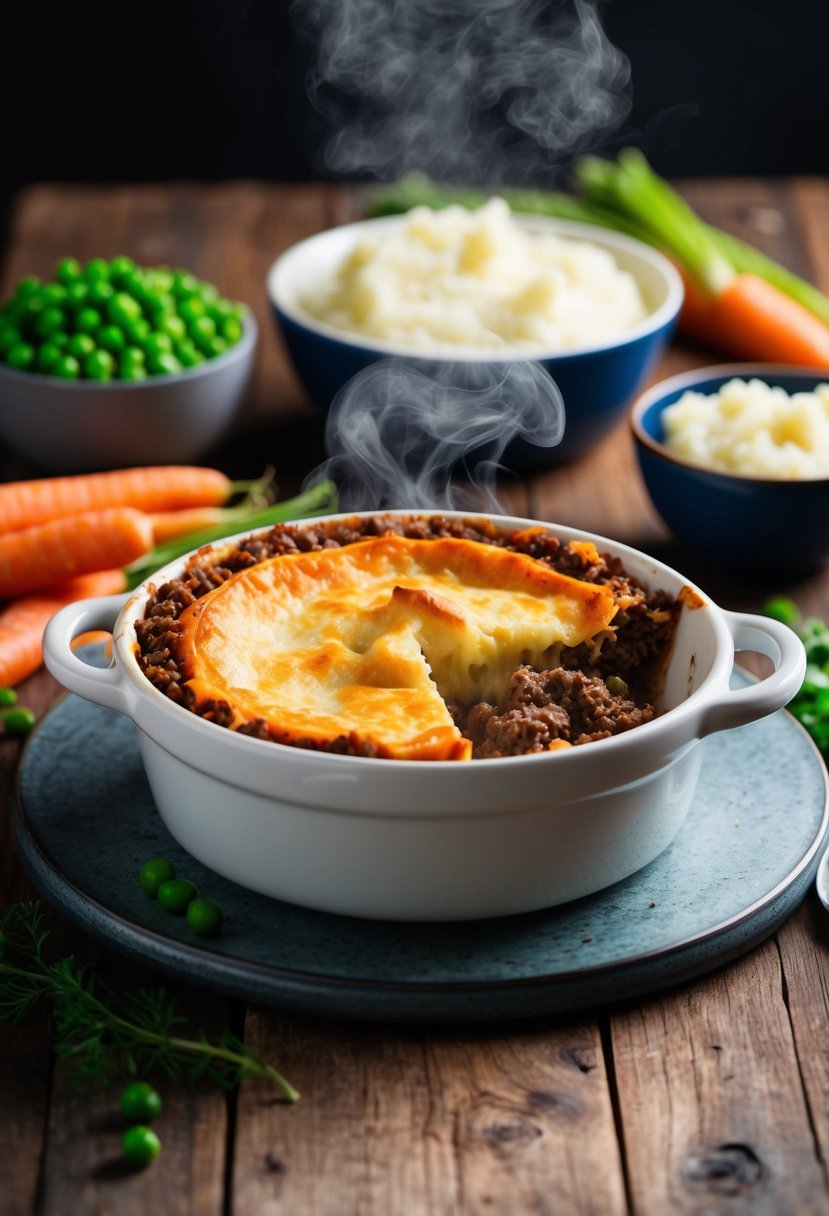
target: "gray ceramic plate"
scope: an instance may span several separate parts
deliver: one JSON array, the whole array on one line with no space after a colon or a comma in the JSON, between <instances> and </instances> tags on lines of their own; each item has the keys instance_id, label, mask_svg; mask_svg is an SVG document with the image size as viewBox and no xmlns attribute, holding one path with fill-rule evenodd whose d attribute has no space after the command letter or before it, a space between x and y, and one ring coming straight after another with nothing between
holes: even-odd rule
<instances>
[{"instance_id":1,"label":"gray ceramic plate","mask_svg":"<svg viewBox=\"0 0 829 1216\"><path fill-rule=\"evenodd\" d=\"M484 922L424 926L358 920L319 913L255 895L206 870L175 843L161 823L146 782L132 724L117 714L68 695L45 717L27 743L19 775L16 830L22 858L45 898L91 935L162 973L255 1002L337 1017L406 1021L494 1020L568 1011L637 996L689 979L741 955L774 931L800 903L813 879L827 831L827 784L824 763L808 736L786 712L707 740L699 791L685 825L671 847L643 871L599 894L549 911ZM159 855L169 856L179 873L223 906L227 924L218 940L202 939L143 893L136 877L142 862Z\"/></svg>"}]
</instances>

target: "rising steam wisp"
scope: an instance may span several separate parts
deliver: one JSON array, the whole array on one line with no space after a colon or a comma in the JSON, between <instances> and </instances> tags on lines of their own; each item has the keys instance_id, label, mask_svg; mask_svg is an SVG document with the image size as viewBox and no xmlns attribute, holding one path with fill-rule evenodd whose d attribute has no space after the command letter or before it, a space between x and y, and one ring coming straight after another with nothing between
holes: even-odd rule
<instances>
[{"instance_id":1,"label":"rising steam wisp","mask_svg":"<svg viewBox=\"0 0 829 1216\"><path fill-rule=\"evenodd\" d=\"M336 397L327 419L325 441L329 459L309 476L307 484L329 476L338 486L342 510L401 508L471 509L502 513L497 494L497 478L505 469L504 458L515 441L546 449L560 443L566 423L561 393L543 367L531 362L499 363L468 363L420 360L388 359L377 362L355 376Z\"/></svg>"}]
</instances>

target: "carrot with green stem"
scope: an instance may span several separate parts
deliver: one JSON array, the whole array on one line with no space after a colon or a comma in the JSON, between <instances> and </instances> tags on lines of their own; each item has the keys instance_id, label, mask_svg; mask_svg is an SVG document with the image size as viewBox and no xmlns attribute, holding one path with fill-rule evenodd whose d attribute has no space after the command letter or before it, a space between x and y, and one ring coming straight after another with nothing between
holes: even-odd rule
<instances>
[{"instance_id":1,"label":"carrot with green stem","mask_svg":"<svg viewBox=\"0 0 829 1216\"><path fill-rule=\"evenodd\" d=\"M91 597L115 594L124 589L125 577L122 570L108 570L77 577L58 586L9 601L0 611L0 687L13 687L32 674L41 666L43 661L42 640L45 627L52 615L66 604Z\"/></svg>"},{"instance_id":2,"label":"carrot with green stem","mask_svg":"<svg viewBox=\"0 0 829 1216\"><path fill-rule=\"evenodd\" d=\"M265 528L279 523L331 513L337 509L338 497L336 486L328 479L314 484L294 497L282 501L260 510L247 513L231 521L227 520L195 532L189 532L156 545L152 550L129 565L125 571L128 589L134 588L161 568L181 556L204 545L218 541L230 535Z\"/></svg>"},{"instance_id":3,"label":"carrot with green stem","mask_svg":"<svg viewBox=\"0 0 829 1216\"><path fill-rule=\"evenodd\" d=\"M651 169L644 156L632 148L621 153L615 163L585 156L576 167L577 180L585 194L637 221L649 234L651 243L660 245L681 267L686 278L701 294L693 300L693 336L740 358L829 368L829 325L799 299L753 269L739 269L729 257L729 243L718 238L677 193ZM743 258L743 265L751 265L751 259ZM754 260L753 266L762 266L762 261Z\"/></svg>"},{"instance_id":4,"label":"carrot with green stem","mask_svg":"<svg viewBox=\"0 0 829 1216\"><path fill-rule=\"evenodd\" d=\"M105 472L13 482L0 485L0 533L109 507L132 507L145 512L162 511L200 506L221 506L235 493L244 490L250 494L263 490L270 478L269 473L257 482L235 483L219 470L194 466L150 466L122 469Z\"/></svg>"}]
</instances>

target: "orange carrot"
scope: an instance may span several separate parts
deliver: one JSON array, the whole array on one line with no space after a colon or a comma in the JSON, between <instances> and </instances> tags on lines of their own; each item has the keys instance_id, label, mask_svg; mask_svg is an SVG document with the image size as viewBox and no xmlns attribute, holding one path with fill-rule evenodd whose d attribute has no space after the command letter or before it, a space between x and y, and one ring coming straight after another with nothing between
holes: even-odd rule
<instances>
[{"instance_id":1,"label":"orange carrot","mask_svg":"<svg viewBox=\"0 0 829 1216\"><path fill-rule=\"evenodd\" d=\"M709 316L711 340L728 353L752 360L829 368L829 327L801 304L768 281L754 274L744 272L735 276L711 301Z\"/></svg>"},{"instance_id":2,"label":"orange carrot","mask_svg":"<svg viewBox=\"0 0 829 1216\"><path fill-rule=\"evenodd\" d=\"M68 580L59 586L12 600L0 611L0 686L13 687L38 669L43 662L42 645L43 631L51 616L66 604L92 596L114 594L122 590L125 584L125 576L121 570L106 570Z\"/></svg>"},{"instance_id":3,"label":"orange carrot","mask_svg":"<svg viewBox=\"0 0 829 1216\"><path fill-rule=\"evenodd\" d=\"M23 595L56 584L76 575L125 566L150 550L152 546L152 526L148 516L133 508L116 507L72 516L0 535L0 599Z\"/></svg>"},{"instance_id":4,"label":"orange carrot","mask_svg":"<svg viewBox=\"0 0 829 1216\"><path fill-rule=\"evenodd\" d=\"M0 533L112 506L128 506L149 512L221 504L231 495L233 484L219 470L189 466L148 466L81 475L12 482L0 486Z\"/></svg>"},{"instance_id":5,"label":"orange carrot","mask_svg":"<svg viewBox=\"0 0 829 1216\"><path fill-rule=\"evenodd\" d=\"M197 506L178 510L152 512L150 518L152 523L154 542L157 545L188 533L218 525L226 521L229 514L232 521L232 509L226 510L220 507L208 506L201 507Z\"/></svg>"}]
</instances>

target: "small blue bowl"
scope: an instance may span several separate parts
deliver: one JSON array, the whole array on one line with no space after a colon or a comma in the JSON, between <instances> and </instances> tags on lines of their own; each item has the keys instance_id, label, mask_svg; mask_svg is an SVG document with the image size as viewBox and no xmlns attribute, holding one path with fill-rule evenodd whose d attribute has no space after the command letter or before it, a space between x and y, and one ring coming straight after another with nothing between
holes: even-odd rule
<instances>
[{"instance_id":1,"label":"small blue bowl","mask_svg":"<svg viewBox=\"0 0 829 1216\"><path fill-rule=\"evenodd\" d=\"M790 393L812 391L818 384L829 382L829 370L758 364L712 366L677 375L649 388L633 406L630 419L641 475L655 508L676 538L722 568L800 576L821 568L829 556L829 479L783 480L718 472L692 463L668 450L664 443L662 412L689 390L713 396L731 379L757 379Z\"/></svg>"},{"instance_id":2,"label":"small blue bowl","mask_svg":"<svg viewBox=\"0 0 829 1216\"><path fill-rule=\"evenodd\" d=\"M554 380L563 399L567 419L562 441L554 447L540 447L520 438L507 447L506 463L523 467L541 466L570 460L586 452L623 420L630 403L668 342L683 300L682 284L672 264L657 251L628 236L589 225L537 216L514 216L526 230L588 242L610 251L619 266L635 276L649 309L647 317L614 342L554 355L543 352L483 352L464 347L450 353L416 352L334 328L308 315L299 302L305 288L328 279L358 240L404 224L404 215L352 223L319 233L290 248L275 261L268 274L267 289L272 311L299 377L315 406L327 413L337 394L354 376L379 360L393 358L427 369L436 362L505 365L528 361L540 363Z\"/></svg>"}]
</instances>

